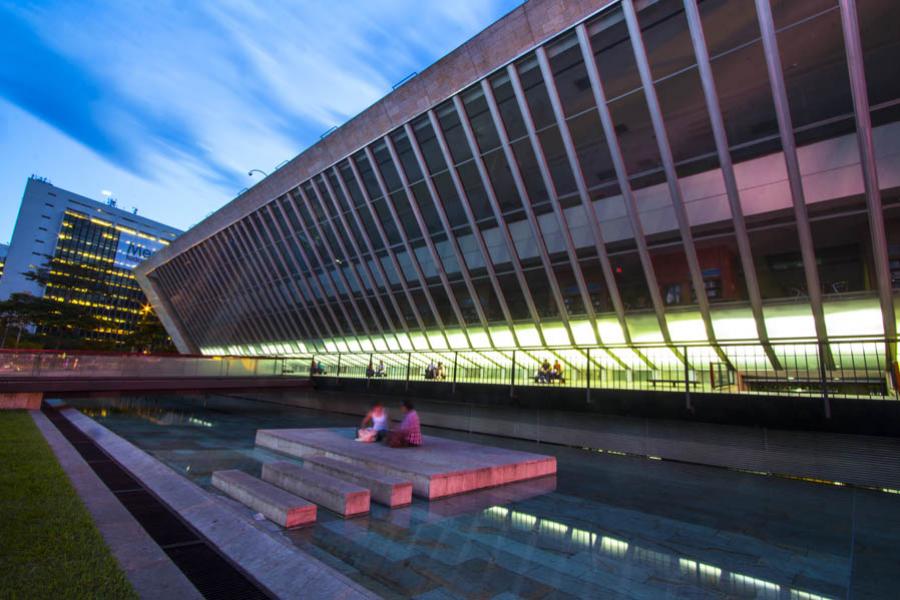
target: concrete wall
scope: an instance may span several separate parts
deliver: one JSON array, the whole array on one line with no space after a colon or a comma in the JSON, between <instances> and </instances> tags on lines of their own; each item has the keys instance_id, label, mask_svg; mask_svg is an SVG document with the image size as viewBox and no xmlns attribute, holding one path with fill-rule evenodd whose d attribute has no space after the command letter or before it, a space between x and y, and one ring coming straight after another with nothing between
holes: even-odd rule
<instances>
[{"instance_id":1,"label":"concrete wall","mask_svg":"<svg viewBox=\"0 0 900 600\"><path fill-rule=\"evenodd\" d=\"M337 402L345 396L381 396L398 405L401 397L409 397L418 402L438 403L457 419L462 415L498 410L514 420L523 420L527 423L554 418L559 414L568 414L591 419L619 418L703 424L900 437L900 401L829 398L832 417L826 417L823 398L814 396L769 396L758 394L691 393L689 405L683 392L665 392L645 390L592 389L589 397L585 389L543 386L517 387L512 397L507 386L483 384L457 384L455 394L451 384L422 381L406 383L402 381L343 379L316 377L313 382L317 391L328 394L329 402ZM463 429L468 428L430 422L431 425ZM327 404L318 404L314 407L330 411ZM291 392L282 396L293 402ZM495 433L493 429L485 429L484 433Z\"/></svg>"},{"instance_id":2,"label":"concrete wall","mask_svg":"<svg viewBox=\"0 0 900 600\"><path fill-rule=\"evenodd\" d=\"M39 410L43 396L43 392L11 392L9 393L0 393L0 410Z\"/></svg>"}]
</instances>

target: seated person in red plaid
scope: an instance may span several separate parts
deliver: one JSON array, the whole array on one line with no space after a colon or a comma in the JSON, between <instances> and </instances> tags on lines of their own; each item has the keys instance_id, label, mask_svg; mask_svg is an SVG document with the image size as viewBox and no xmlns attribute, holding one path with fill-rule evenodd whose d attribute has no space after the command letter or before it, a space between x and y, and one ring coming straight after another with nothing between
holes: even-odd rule
<instances>
[{"instance_id":1,"label":"seated person in red plaid","mask_svg":"<svg viewBox=\"0 0 900 600\"><path fill-rule=\"evenodd\" d=\"M388 439L389 446L394 447L401 447L420 446L423 442L419 418L410 400L404 400L402 404L402 408L404 415L402 422L397 430L390 432Z\"/></svg>"}]
</instances>

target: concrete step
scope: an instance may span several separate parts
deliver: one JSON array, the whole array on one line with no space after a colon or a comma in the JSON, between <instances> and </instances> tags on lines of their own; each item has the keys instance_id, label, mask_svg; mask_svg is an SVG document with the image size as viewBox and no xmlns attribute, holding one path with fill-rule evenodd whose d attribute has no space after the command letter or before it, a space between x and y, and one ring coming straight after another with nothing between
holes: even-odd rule
<instances>
[{"instance_id":1,"label":"concrete step","mask_svg":"<svg viewBox=\"0 0 900 600\"><path fill-rule=\"evenodd\" d=\"M412 483L414 495L431 500L485 488L556 474L556 457L542 455L428 436L423 446L412 448L393 448L380 444L362 444L354 442L355 431L348 428L305 428L301 429L257 430L256 445L302 459L312 456L323 456L356 465L371 472L393 476Z\"/></svg>"},{"instance_id":2,"label":"concrete step","mask_svg":"<svg viewBox=\"0 0 900 600\"><path fill-rule=\"evenodd\" d=\"M316 505L271 484L238 470L214 471L212 478L212 485L241 503L258 512L282 527L289 528L315 523L317 512Z\"/></svg>"},{"instance_id":3,"label":"concrete step","mask_svg":"<svg viewBox=\"0 0 900 600\"><path fill-rule=\"evenodd\" d=\"M286 462L274 462L263 465L262 476L264 480L292 493L296 494L347 518L368 514L370 509L370 493L368 489L328 474L315 471L309 468L305 469L295 464Z\"/></svg>"},{"instance_id":4,"label":"concrete step","mask_svg":"<svg viewBox=\"0 0 900 600\"><path fill-rule=\"evenodd\" d=\"M372 499L391 508L397 508L411 504L412 498L412 485L411 480L387 474L377 473L363 466L323 456L309 456L304 459L303 467L308 469L336 477L360 486L369 489Z\"/></svg>"}]
</instances>

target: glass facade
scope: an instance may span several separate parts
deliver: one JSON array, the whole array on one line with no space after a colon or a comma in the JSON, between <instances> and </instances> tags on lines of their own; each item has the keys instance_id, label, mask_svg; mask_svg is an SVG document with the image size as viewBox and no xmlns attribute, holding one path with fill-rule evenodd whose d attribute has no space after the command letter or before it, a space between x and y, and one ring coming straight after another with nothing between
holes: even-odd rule
<instances>
[{"instance_id":1,"label":"glass facade","mask_svg":"<svg viewBox=\"0 0 900 600\"><path fill-rule=\"evenodd\" d=\"M900 139L900 90L892 52L899 43L890 25L900 20L900 4L887 0L799 0L644 2L598 2L594 13L542 43L316 173L307 173L289 189L190 247L174 251L146 274L196 350L213 354L278 354L473 351L500 365L513 348L616 347L595 357L601 369L655 368L672 360L698 369L757 361L776 371L785 368L772 342L800 339L838 344L840 337L896 336L892 294L900 287L896 145ZM875 188L865 182L866 139L877 169ZM841 353L825 349L822 364L837 369ZM678 345L688 342L704 349L685 359ZM658 344L659 353L633 351L646 343ZM743 342L738 359L725 345ZM841 320L864 314L855 327Z\"/></svg>"},{"instance_id":2,"label":"glass facade","mask_svg":"<svg viewBox=\"0 0 900 600\"><path fill-rule=\"evenodd\" d=\"M44 297L60 303L85 308L92 321L77 333L87 341L119 341L133 332L141 316L147 312L147 300L134 275L133 268L148 255L168 245L168 241L67 208L63 215L55 249L40 274L45 286Z\"/></svg>"}]
</instances>

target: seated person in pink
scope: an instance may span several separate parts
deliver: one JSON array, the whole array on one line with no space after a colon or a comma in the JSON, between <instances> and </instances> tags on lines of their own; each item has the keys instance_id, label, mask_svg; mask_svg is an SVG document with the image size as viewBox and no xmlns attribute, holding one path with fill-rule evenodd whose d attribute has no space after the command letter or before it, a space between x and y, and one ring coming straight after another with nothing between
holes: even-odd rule
<instances>
[{"instance_id":1,"label":"seated person in pink","mask_svg":"<svg viewBox=\"0 0 900 600\"><path fill-rule=\"evenodd\" d=\"M403 447L420 446L423 442L419 418L411 401L404 399L402 406L404 417L398 429L391 432L388 439L388 443L390 447Z\"/></svg>"}]
</instances>

